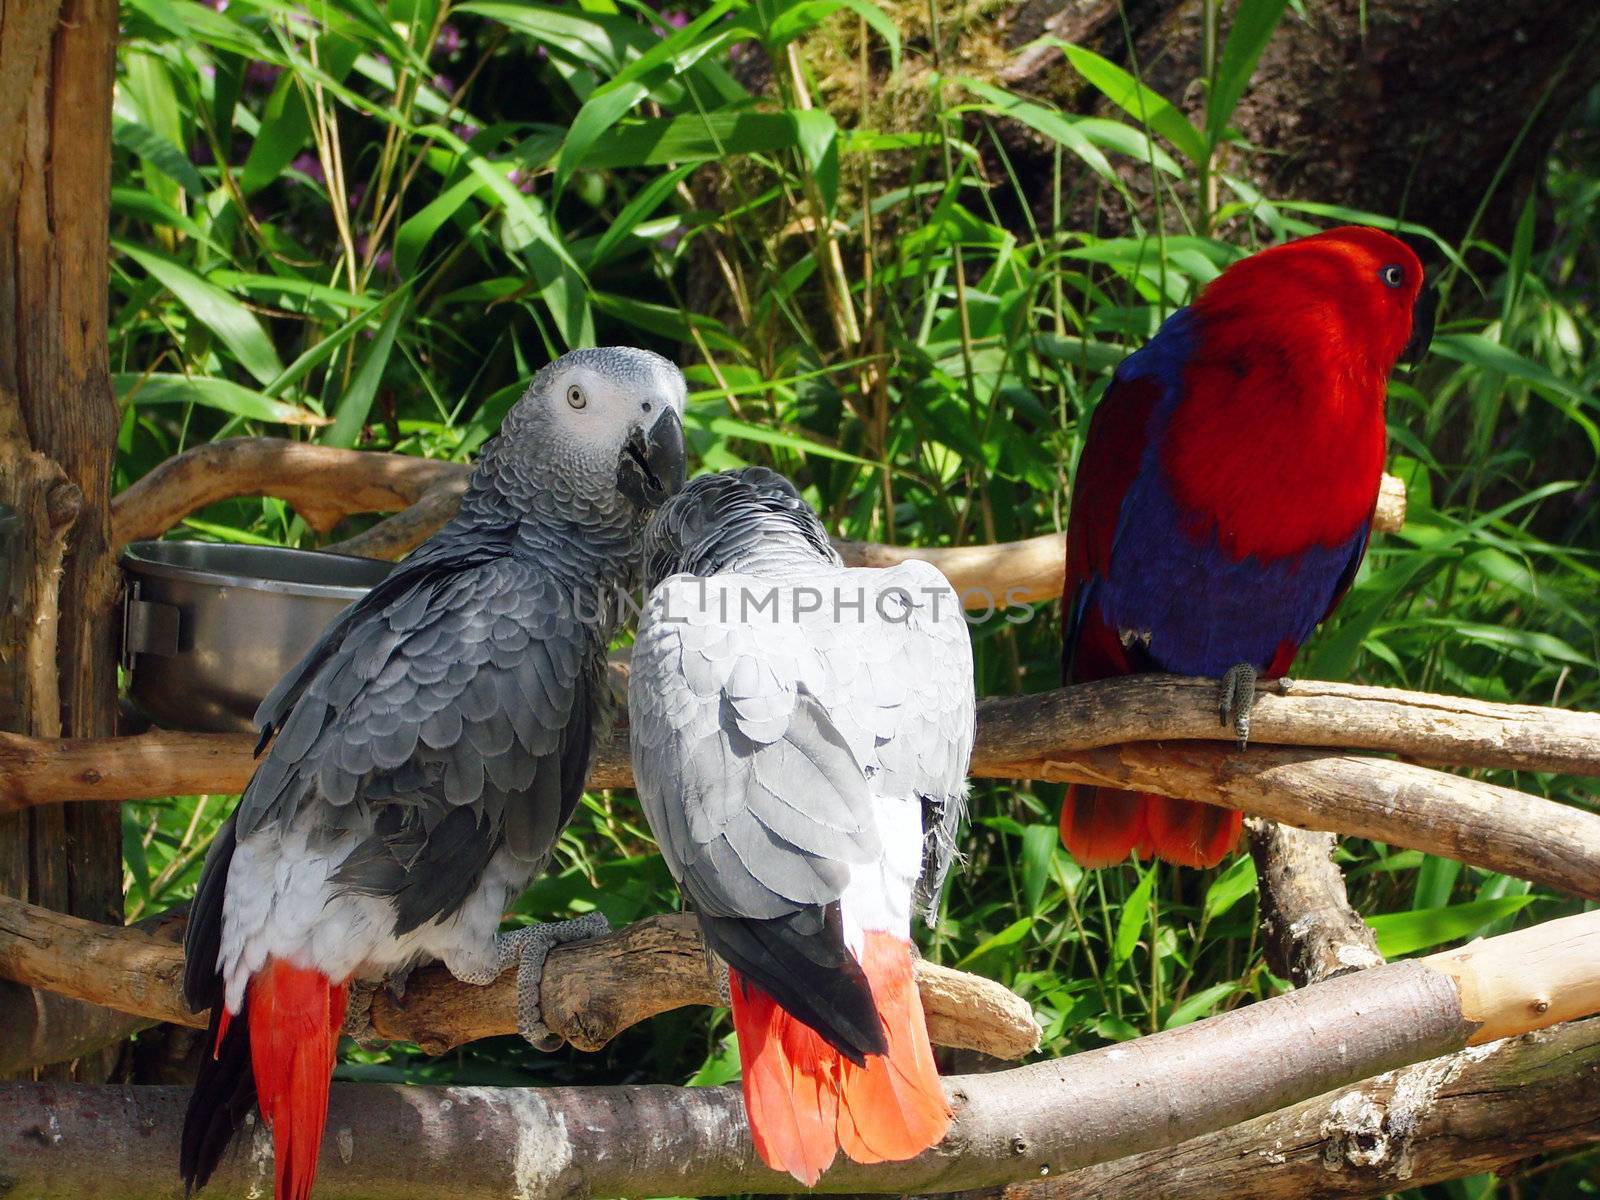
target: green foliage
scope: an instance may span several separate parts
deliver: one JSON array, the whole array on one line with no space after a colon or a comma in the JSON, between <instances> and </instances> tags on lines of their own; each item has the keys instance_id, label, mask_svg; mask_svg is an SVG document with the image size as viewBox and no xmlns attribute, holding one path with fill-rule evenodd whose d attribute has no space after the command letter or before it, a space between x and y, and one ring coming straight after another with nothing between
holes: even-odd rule
<instances>
[{"instance_id":1,"label":"green foliage","mask_svg":"<svg viewBox=\"0 0 1600 1200\"><path fill-rule=\"evenodd\" d=\"M1227 125L1285 0L1242 0L1209 70L1200 125L1124 69L1078 46L1064 47L1073 67L1127 119L1080 117L945 68L939 45L914 44L869 0L722 0L661 14L634 0L569 5L439 1L126 0L115 127L112 344L122 423L118 482L129 483L169 454L208 439L254 432L462 460L490 436L530 371L566 347L597 341L648 344L689 364L691 449L707 469L764 461L792 475L839 534L929 546L1004 540L1059 529L1084 422L1119 359L1230 261L1256 247L1342 219L1395 226L1392 216L1267 198L1227 167L1250 153ZM1539 243L1532 200L1511 246L1446 246L1446 314L1431 362L1392 388L1392 466L1407 480L1411 516L1400 536L1378 538L1343 608L1301 659L1304 674L1531 702L1600 707L1597 312L1599 172L1574 149L1549 164L1557 232ZM1078 869L1056 841L1057 787L986 784L975 788L967 857L925 942L928 955L1001 978L1036 1006L1050 1055L1173 1026L1282 990L1260 959L1252 862L1244 856L1214 872ZM1343 848L1354 900L1396 955L1549 917L1573 907L1504 877L1354 840ZM696 1013L658 1021L599 1056L542 1056L505 1041L433 1061L399 1050L351 1057L351 1077L479 1081L729 1078L727 1028ZM592 795L518 913L530 919L599 907L619 923L676 902L632 796ZM193 797L125 809L129 915L164 908L192 889L206 841L232 800ZM1052 686L1060 628L1051 605L974 626L982 693ZM856 46L864 77L922 92L926 114L903 128L865 99L858 128L840 128L801 46L822 32ZM276 500L241 500L197 513L179 535L312 545L319 541ZM1056 150L1061 169L1047 195L1023 186L995 133L1017 121ZM1124 214L1125 237L1068 227L1069 197L1090 188ZM1599 801L1593 781L1499 773L1497 780L1583 806ZM1150 226L1134 196L1153 196L1171 234ZM1429 1195L1497 1195L1492 1182L1432 1190ZM1592 138L1600 119L1593 104L1575 119Z\"/></svg>"}]
</instances>

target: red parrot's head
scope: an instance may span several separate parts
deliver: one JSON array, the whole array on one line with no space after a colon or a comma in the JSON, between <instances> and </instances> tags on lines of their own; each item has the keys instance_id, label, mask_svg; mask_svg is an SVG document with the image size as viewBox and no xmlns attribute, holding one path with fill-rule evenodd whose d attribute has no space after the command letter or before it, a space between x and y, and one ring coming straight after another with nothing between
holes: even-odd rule
<instances>
[{"instance_id":1,"label":"red parrot's head","mask_svg":"<svg viewBox=\"0 0 1600 1200\"><path fill-rule=\"evenodd\" d=\"M1425 284L1422 264L1411 248L1395 237L1370 227L1345 226L1273 247L1231 265L1208 285L1194 306L1203 316L1250 321L1260 335L1269 327L1285 340L1319 344L1386 376L1399 361L1415 362L1427 348L1433 329L1436 294Z\"/></svg>"}]
</instances>

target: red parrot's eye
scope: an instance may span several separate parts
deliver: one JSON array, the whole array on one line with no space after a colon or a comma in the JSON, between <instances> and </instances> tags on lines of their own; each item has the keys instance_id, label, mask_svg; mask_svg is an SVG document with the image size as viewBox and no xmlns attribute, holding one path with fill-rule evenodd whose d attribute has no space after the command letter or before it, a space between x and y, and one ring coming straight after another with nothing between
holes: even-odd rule
<instances>
[{"instance_id":1,"label":"red parrot's eye","mask_svg":"<svg viewBox=\"0 0 1600 1200\"><path fill-rule=\"evenodd\" d=\"M1397 289L1402 286L1405 276L1403 268L1396 264L1389 264L1380 269L1379 276L1381 281L1388 287Z\"/></svg>"}]
</instances>

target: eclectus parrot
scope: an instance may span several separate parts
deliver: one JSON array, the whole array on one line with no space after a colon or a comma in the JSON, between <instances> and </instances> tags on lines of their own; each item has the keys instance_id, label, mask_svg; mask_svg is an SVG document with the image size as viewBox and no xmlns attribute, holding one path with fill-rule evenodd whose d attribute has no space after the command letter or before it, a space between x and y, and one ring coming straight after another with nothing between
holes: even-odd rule
<instances>
[{"instance_id":1,"label":"eclectus parrot","mask_svg":"<svg viewBox=\"0 0 1600 1200\"><path fill-rule=\"evenodd\" d=\"M271 745L206 860L186 935L185 995L192 1008L212 1010L211 1044L186 1113L180 1173L191 1190L204 1184L254 1101L274 1136L277 1200L306 1200L316 1171L336 1048L352 981L400 978L418 962L439 959L462 981L485 985L513 963L519 967L519 1029L538 1046L550 1037L537 1009L543 958L552 944L604 931L581 920L499 934L502 914L546 863L583 790L594 728L607 706L606 652L621 605L603 603L636 580L645 518L684 481L683 376L666 358L633 348L575 350L538 372L478 461L457 515L340 617L263 702L255 718Z\"/></svg>"},{"instance_id":2,"label":"eclectus parrot","mask_svg":"<svg viewBox=\"0 0 1600 1200\"><path fill-rule=\"evenodd\" d=\"M645 565L650 591L631 660L630 719L636 787L667 864L695 911L708 949L727 963L746 1108L762 1161L812 1187L840 1150L858 1163L909 1159L942 1140L951 1116L934 1062L913 971L912 908L932 914L964 812L975 708L971 646L958 598L938 570L917 560L886 569L845 569L815 514L786 479L760 467L697 478L659 511L646 536Z\"/></svg>"},{"instance_id":3,"label":"eclectus parrot","mask_svg":"<svg viewBox=\"0 0 1600 1200\"><path fill-rule=\"evenodd\" d=\"M1149 343L1122 362L1090 423L1074 482L1067 532L1062 681L1071 683L1152 671L1223 678L1219 714L1245 744L1255 679L1283 677L1300 647L1346 591L1365 553L1384 462L1386 380L1398 361L1419 359L1432 335L1435 297L1411 248L1371 227L1343 227L1268 249L1228 266L1189 306L1172 313ZM1242 823L1239 812L1187 801L1074 784L1068 791L1059 823L1063 842L1082 866L1106 867L1134 852L1193 867L1214 866L1235 847Z\"/></svg>"}]
</instances>

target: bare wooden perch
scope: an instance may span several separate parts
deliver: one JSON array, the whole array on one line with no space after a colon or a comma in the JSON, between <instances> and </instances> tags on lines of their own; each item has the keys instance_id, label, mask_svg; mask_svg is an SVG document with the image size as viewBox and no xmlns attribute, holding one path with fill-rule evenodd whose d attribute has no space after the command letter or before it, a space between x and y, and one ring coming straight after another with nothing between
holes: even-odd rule
<instances>
[{"instance_id":1,"label":"bare wooden perch","mask_svg":"<svg viewBox=\"0 0 1600 1200\"><path fill-rule=\"evenodd\" d=\"M465 475L464 465L404 455L363 452L276 438L263 437L225 440L198 446L163 462L113 500L113 544L120 547L134 541L159 537L193 512L221 500L246 496L272 496L286 501L315 531L324 532L352 513L394 511L414 504L430 487L444 478Z\"/></svg>"},{"instance_id":2,"label":"bare wooden perch","mask_svg":"<svg viewBox=\"0 0 1600 1200\"><path fill-rule=\"evenodd\" d=\"M1600 1020L1592 1019L1422 1062L1177 1145L1060 1174L1046 1180L966 1193L959 1200L1298 1200L1376 1197L1482 1172L1503 1171L1526 1157L1576 1148L1600 1140Z\"/></svg>"},{"instance_id":3,"label":"bare wooden perch","mask_svg":"<svg viewBox=\"0 0 1600 1200\"><path fill-rule=\"evenodd\" d=\"M1600 774L1600 715L1529 706L1503 705L1393 690L1307 682L1262 690L1253 721L1254 744L1244 752L1196 739L1228 740L1214 715L1215 681L1144 676L1079 685L1039 695L985 699L981 702L973 776L1112 784L1228 806L1290 824L1365 836L1450 857L1586 896L1600 895L1600 816L1473 779L1383 759L1269 745L1335 746L1441 758L1478 766ZM253 738L157 731L128 738L55 741L0 734L0 811L77 799L123 800L181 794L238 792L250 776ZM597 751L589 782L594 787L631 787L626 728L620 723Z\"/></svg>"},{"instance_id":4,"label":"bare wooden perch","mask_svg":"<svg viewBox=\"0 0 1600 1200\"><path fill-rule=\"evenodd\" d=\"M598 1049L622 1030L672 1008L718 1004L717 991L693 918L682 913L645 919L604 938L558 947L548 959L541 998L546 1024L580 1049ZM191 1013L181 997L182 952L170 934L155 936L142 930L100 925L0 896L0 977L154 1020L203 1028L207 1015ZM516 1032L515 976L512 971L487 989L460 984L439 966L414 973L400 1002L381 989L371 994L371 1028L380 1038L416 1042L434 1054L475 1039ZM1017 1059L1037 1048L1039 1032L1028 1005L1004 987L989 980L920 961L915 965L932 1039L939 1044L974 1049L999 1058Z\"/></svg>"},{"instance_id":5,"label":"bare wooden perch","mask_svg":"<svg viewBox=\"0 0 1600 1200\"><path fill-rule=\"evenodd\" d=\"M331 549L372 557L397 558L415 546L454 514L469 469L463 464L368 451L345 450L272 438L231 439L194 448L165 462L113 499L113 539L116 546L162 534L199 507L235 496L270 495L289 502L314 530L325 531L350 514L408 509ZM969 608L1028 603L1059 597L1064 571L1064 540L1058 533L992 546L915 549L841 540L836 545L851 565L887 565L913 557L927 560L945 572ZM1374 517L1374 529L1393 532L1404 523L1405 491L1401 480L1385 475Z\"/></svg>"},{"instance_id":6,"label":"bare wooden perch","mask_svg":"<svg viewBox=\"0 0 1600 1200\"><path fill-rule=\"evenodd\" d=\"M895 1193L983 1187L1041 1178L1208 1134L1363 1079L1510 1032L1538 1028L1600 1008L1600 913L1587 913L1476 944L1453 954L1375 967L1145 1038L1062 1059L946 1081L956 1120L943 1144L910 1162L864 1166L840 1161L823 1178L821 1191ZM318 1185L322 1200L440 1193L460 1197L626 1197L796 1192L799 1184L756 1164L738 1092L728 1088L430 1088L335 1085ZM104 1196L127 1200L173 1195L172 1165L185 1090L160 1088L83 1088L0 1084L0 1149L13 1190L40 1200ZM259 1136L254 1146L225 1160L212 1187L215 1196L243 1195L272 1169Z\"/></svg>"},{"instance_id":7,"label":"bare wooden perch","mask_svg":"<svg viewBox=\"0 0 1600 1200\"><path fill-rule=\"evenodd\" d=\"M1264 949L1273 972L1301 987L1341 974L1382 964L1374 932L1351 907L1342 874L1332 860L1337 838L1331 833L1309 831L1253 817L1246 823L1251 853L1257 867Z\"/></svg>"}]
</instances>

